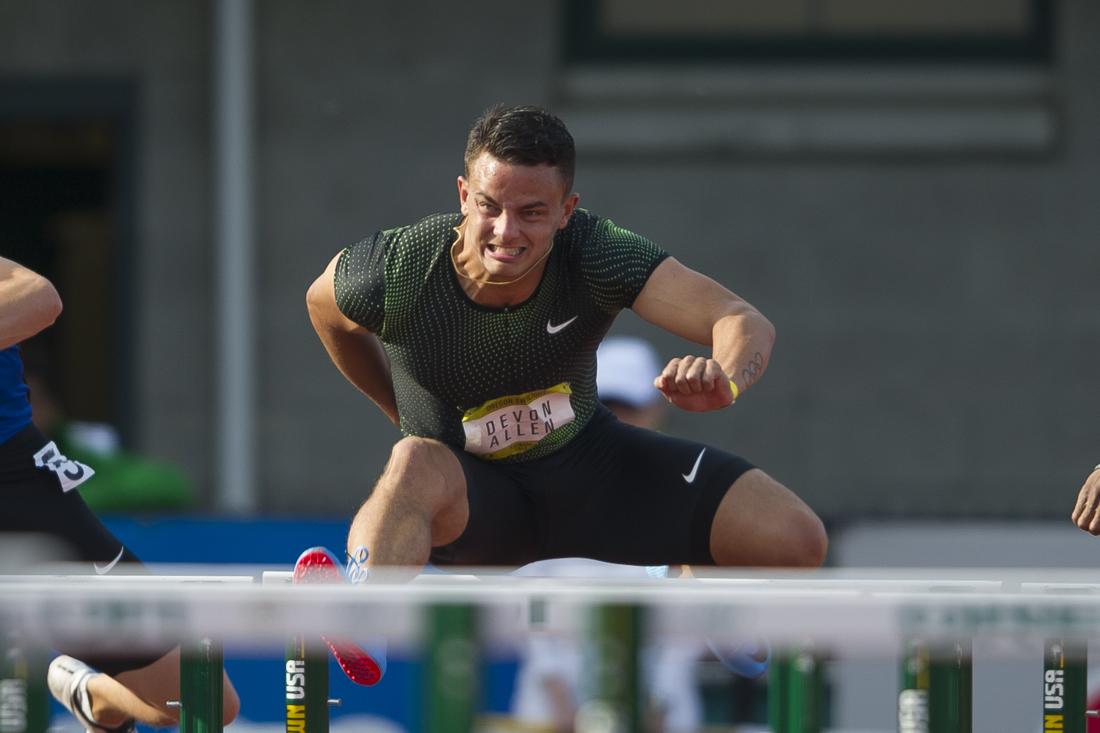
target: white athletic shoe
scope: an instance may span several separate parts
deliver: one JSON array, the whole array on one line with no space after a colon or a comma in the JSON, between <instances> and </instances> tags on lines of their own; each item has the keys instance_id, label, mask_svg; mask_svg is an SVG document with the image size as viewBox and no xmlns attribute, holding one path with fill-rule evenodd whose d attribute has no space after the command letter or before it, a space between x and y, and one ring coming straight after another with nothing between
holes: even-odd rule
<instances>
[{"instance_id":1,"label":"white athletic shoe","mask_svg":"<svg viewBox=\"0 0 1100 733\"><path fill-rule=\"evenodd\" d=\"M68 709L85 729L86 733L96 733L111 732L126 733L135 729L133 721L128 721L115 728L109 728L98 724L92 716L90 698L87 691L87 686L90 679L99 673L81 661L66 655L60 655L53 660L48 668L47 683L50 691L54 698Z\"/></svg>"}]
</instances>

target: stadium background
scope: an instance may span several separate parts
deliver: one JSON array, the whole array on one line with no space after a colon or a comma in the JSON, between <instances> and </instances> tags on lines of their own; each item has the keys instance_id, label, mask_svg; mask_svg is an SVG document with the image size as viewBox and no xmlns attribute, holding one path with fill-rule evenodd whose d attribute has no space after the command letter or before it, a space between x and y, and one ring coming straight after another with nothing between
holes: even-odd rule
<instances>
[{"instance_id":1,"label":"stadium background","mask_svg":"<svg viewBox=\"0 0 1100 733\"><path fill-rule=\"evenodd\" d=\"M67 311L43 341L71 416L116 425L128 450L181 467L195 488L194 513L257 522L291 516L339 522L357 507L384 462L395 431L329 364L304 313L304 289L339 248L371 232L454 206L465 129L493 102L545 104L562 117L577 137L582 204L660 242L685 263L729 285L772 318L780 334L770 373L731 413L673 417L666 428L743 452L798 492L831 523L835 546L866 549L832 562L999 565L1025 537L1050 537L1029 565L1092 565L1096 546L1067 522L1076 489L1100 456L1100 308L1096 307L1100 266L1100 5L1090 0L852 0L618 2L298 2L0 0L0 252L45 272L60 289ZM651 336L666 357L689 348L624 314L615 330ZM222 165L244 151L240 187L227 191ZM961 550L943 538L982 537ZM136 551L160 554L150 533ZM245 86L222 92L237 69ZM245 270L232 269L232 253L248 257ZM227 220L246 224L226 235Z\"/></svg>"}]
</instances>

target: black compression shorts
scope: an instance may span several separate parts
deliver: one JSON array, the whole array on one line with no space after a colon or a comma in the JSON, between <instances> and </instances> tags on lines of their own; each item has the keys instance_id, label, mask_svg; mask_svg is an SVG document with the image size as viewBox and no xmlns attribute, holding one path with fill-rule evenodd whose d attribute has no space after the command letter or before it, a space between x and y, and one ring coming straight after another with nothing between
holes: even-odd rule
<instances>
[{"instance_id":1,"label":"black compression shorts","mask_svg":"<svg viewBox=\"0 0 1100 733\"><path fill-rule=\"evenodd\" d=\"M720 502L735 480L754 466L741 457L701 444L624 424L601 406L586 427L568 445L546 457L507 465L483 460L453 448L465 472L470 519L462 535L451 544L433 549L430 562L440 565L517 566L541 559L561 557L587 557L609 562L639 565L714 564L709 548L711 526Z\"/></svg>"},{"instance_id":2,"label":"black compression shorts","mask_svg":"<svg viewBox=\"0 0 1100 733\"><path fill-rule=\"evenodd\" d=\"M33 425L29 425L0 446L0 533L29 533L42 534L64 546L70 553L65 559L86 566L87 572L142 572L138 558L109 531L83 501L78 490L62 491L59 475L47 467L37 467L35 457L49 442ZM156 660L169 649L138 655L85 656L77 649L70 646L66 651L96 668L109 674L142 667Z\"/></svg>"}]
</instances>

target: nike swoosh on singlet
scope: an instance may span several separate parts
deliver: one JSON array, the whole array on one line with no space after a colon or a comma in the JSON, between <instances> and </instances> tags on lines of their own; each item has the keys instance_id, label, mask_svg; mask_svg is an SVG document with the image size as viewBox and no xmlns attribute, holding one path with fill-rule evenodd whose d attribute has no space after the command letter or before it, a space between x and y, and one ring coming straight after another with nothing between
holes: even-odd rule
<instances>
[{"instance_id":1,"label":"nike swoosh on singlet","mask_svg":"<svg viewBox=\"0 0 1100 733\"><path fill-rule=\"evenodd\" d=\"M98 563L93 562L94 569L97 575L102 575L108 573L121 559L125 549L121 547L116 557L102 568Z\"/></svg>"},{"instance_id":2,"label":"nike swoosh on singlet","mask_svg":"<svg viewBox=\"0 0 1100 733\"><path fill-rule=\"evenodd\" d=\"M704 453L707 448L703 448L699 454L690 473L682 475L685 481L690 484L694 482L699 467Z\"/></svg>"},{"instance_id":3,"label":"nike swoosh on singlet","mask_svg":"<svg viewBox=\"0 0 1100 733\"><path fill-rule=\"evenodd\" d=\"M555 334L564 329L577 319L578 315L564 322L554 326L548 319L546 329L549 334Z\"/></svg>"}]
</instances>

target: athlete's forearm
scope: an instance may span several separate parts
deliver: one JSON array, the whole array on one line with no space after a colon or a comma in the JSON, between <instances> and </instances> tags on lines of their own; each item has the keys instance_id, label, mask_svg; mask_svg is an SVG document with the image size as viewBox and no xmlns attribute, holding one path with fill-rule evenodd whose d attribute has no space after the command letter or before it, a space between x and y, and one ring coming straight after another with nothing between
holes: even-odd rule
<instances>
[{"instance_id":1,"label":"athlete's forearm","mask_svg":"<svg viewBox=\"0 0 1100 733\"><path fill-rule=\"evenodd\" d=\"M377 336L368 332L350 332L334 329L317 328L317 332L330 358L345 378L377 405L396 426L400 424L388 358Z\"/></svg>"},{"instance_id":2,"label":"athlete's forearm","mask_svg":"<svg viewBox=\"0 0 1100 733\"><path fill-rule=\"evenodd\" d=\"M727 375L736 383L739 393L743 393L759 380L768 366L775 339L775 330L769 320L746 303L746 307L737 312L718 319L712 328L712 356L720 364Z\"/></svg>"},{"instance_id":3,"label":"athlete's forearm","mask_svg":"<svg viewBox=\"0 0 1100 733\"><path fill-rule=\"evenodd\" d=\"M61 300L53 286L47 279L5 258L0 258L0 349L19 343L51 325L62 311Z\"/></svg>"},{"instance_id":4,"label":"athlete's forearm","mask_svg":"<svg viewBox=\"0 0 1100 733\"><path fill-rule=\"evenodd\" d=\"M389 362L381 343L377 337L342 313L335 299L334 275L340 255L336 255L330 262L323 273L311 284L306 295L307 310L313 327L330 358L344 376L379 407L395 425L400 425Z\"/></svg>"}]
</instances>

